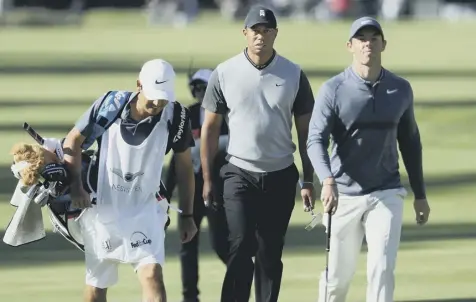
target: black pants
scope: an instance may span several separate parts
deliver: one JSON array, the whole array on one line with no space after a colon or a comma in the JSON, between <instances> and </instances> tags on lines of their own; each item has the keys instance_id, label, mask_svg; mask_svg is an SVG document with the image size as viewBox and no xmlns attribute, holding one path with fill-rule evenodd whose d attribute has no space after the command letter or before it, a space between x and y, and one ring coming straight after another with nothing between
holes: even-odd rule
<instances>
[{"instance_id":1,"label":"black pants","mask_svg":"<svg viewBox=\"0 0 476 302\"><path fill-rule=\"evenodd\" d=\"M224 183L224 204L229 232L230 249L226 272L222 288L221 302L248 302L254 274L255 282L255 302L277 302L279 296L283 267L281 260L285 237L295 202L296 187L299 175L297 168L294 164L282 170L269 173L258 173L243 170L231 164L227 164L222 168L221 173ZM255 255L255 264L251 259Z\"/></svg>"},{"instance_id":2,"label":"black pants","mask_svg":"<svg viewBox=\"0 0 476 302\"><path fill-rule=\"evenodd\" d=\"M180 254L181 265L182 287L183 301L190 302L198 302L199 291L198 287L199 273L198 261L199 255L199 238L200 226L203 219L206 215L208 222L209 234L212 247L222 262L226 263L229 248L228 239L228 232L224 210L222 206L216 210L205 207L202 196L203 184L203 179L201 174L195 174L194 216L195 223L198 229L197 233L193 239L188 243L182 244ZM216 181L214 196L218 199L223 199L222 183Z\"/></svg>"}]
</instances>

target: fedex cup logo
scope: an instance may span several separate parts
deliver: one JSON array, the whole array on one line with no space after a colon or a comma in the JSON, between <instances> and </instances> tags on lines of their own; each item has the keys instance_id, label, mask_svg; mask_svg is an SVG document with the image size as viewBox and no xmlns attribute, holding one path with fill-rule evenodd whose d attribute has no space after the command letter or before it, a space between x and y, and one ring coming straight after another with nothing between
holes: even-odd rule
<instances>
[{"instance_id":1,"label":"fedex cup logo","mask_svg":"<svg viewBox=\"0 0 476 302\"><path fill-rule=\"evenodd\" d=\"M152 240L147 237L144 233L140 232L134 232L131 236L130 240L131 242L131 248L137 248L144 245L151 245L152 241Z\"/></svg>"}]
</instances>

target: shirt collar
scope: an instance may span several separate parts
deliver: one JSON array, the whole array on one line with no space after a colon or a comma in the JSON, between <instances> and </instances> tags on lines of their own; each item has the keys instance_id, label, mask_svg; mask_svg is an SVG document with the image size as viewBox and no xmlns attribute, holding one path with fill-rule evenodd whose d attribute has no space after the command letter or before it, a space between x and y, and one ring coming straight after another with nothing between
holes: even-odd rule
<instances>
[{"instance_id":1,"label":"shirt collar","mask_svg":"<svg viewBox=\"0 0 476 302\"><path fill-rule=\"evenodd\" d=\"M262 70L269 66L272 63L276 56L276 52L273 48L273 53L270 59L264 64L260 65L256 65L249 57L247 52L247 48L245 48L243 52L246 58L250 64L254 67L259 70Z\"/></svg>"},{"instance_id":2,"label":"shirt collar","mask_svg":"<svg viewBox=\"0 0 476 302\"><path fill-rule=\"evenodd\" d=\"M360 83L366 84L368 85L372 85L372 83L371 82L364 79L359 75L356 73L352 67L353 66L349 66L348 69L350 73L352 78ZM385 76L386 72L385 68L382 67L381 70L380 74L376 82L377 83L381 81Z\"/></svg>"}]
</instances>

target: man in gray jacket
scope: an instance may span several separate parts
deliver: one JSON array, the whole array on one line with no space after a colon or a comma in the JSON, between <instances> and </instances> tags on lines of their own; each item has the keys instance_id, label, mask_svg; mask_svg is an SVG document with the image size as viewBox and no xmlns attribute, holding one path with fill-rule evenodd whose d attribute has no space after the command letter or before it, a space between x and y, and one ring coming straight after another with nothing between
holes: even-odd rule
<instances>
[{"instance_id":1,"label":"man in gray jacket","mask_svg":"<svg viewBox=\"0 0 476 302\"><path fill-rule=\"evenodd\" d=\"M392 302L394 290L394 271L402 224L403 202L407 193L401 184L398 160L398 147L402 156L414 196L414 205L417 223L422 225L427 222L430 210L426 197L422 166L422 149L418 127L414 116L412 87L408 81L383 68L381 64L381 55L386 45L382 28L375 19L364 17L352 23L347 47L353 56L352 65L336 76L325 82L318 92L311 120L307 145L308 154L322 186L321 198L326 215L332 215L332 228L330 243L328 279L321 277L319 301L340 302L345 301L365 234L368 246L368 271L367 302ZM330 138L332 142L330 158L327 152Z\"/></svg>"}]
</instances>

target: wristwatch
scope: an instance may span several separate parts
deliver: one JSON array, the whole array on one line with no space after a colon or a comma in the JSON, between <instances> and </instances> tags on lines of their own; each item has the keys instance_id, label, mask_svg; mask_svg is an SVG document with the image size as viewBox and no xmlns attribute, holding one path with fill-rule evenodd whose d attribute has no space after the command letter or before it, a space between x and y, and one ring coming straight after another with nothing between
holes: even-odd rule
<instances>
[{"instance_id":1,"label":"wristwatch","mask_svg":"<svg viewBox=\"0 0 476 302\"><path fill-rule=\"evenodd\" d=\"M313 182L299 180L299 184L301 189L303 189L304 184L311 184L309 185L314 186Z\"/></svg>"}]
</instances>

